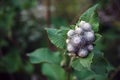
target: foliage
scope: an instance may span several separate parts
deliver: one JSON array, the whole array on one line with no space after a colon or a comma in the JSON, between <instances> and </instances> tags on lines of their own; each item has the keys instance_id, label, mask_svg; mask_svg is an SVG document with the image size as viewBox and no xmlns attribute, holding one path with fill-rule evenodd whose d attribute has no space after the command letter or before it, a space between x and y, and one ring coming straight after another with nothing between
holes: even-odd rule
<instances>
[{"instance_id":1,"label":"foliage","mask_svg":"<svg viewBox=\"0 0 120 80\"><path fill-rule=\"evenodd\" d=\"M47 76L49 80L66 80L66 74L63 68L62 68L58 65L52 64L48 64L46 63L42 65L42 70L43 74ZM58 73L58 71L59 71L59 72Z\"/></svg>"},{"instance_id":2,"label":"foliage","mask_svg":"<svg viewBox=\"0 0 120 80\"><path fill-rule=\"evenodd\" d=\"M45 48L40 48L42 49L38 49L30 54L27 55L30 57L30 61L33 63L56 63L56 64L60 62L59 60L60 60L59 56L60 58L60 54L61 53L57 52L52 53L49 49ZM44 53L44 54L43 55L43 53Z\"/></svg>"},{"instance_id":3,"label":"foliage","mask_svg":"<svg viewBox=\"0 0 120 80\"><path fill-rule=\"evenodd\" d=\"M101 36L102 35L98 34L99 26L99 22L96 9L99 8L99 4L96 4L96 5L92 7L85 12L81 16L79 20L76 25L82 20L83 20L90 23L92 26L93 31L94 29L96 39L94 43L94 45L96 45L94 49L88 56L84 58L80 58L64 56L67 54L66 49L66 43L65 43L67 31L70 29L75 27L75 25L71 26L73 27L65 28L56 29L52 28L47 28L47 33L50 40L56 47L60 48L60 50L61 54L60 54L62 59L60 60L59 64L56 65L55 60L54 62L53 58L56 60L58 57L59 56L53 57L53 54L50 53L52 52L47 49L39 49L34 52L33 52L29 54L31 62L34 63L41 63L42 61L42 71L44 75L48 76L48 78L49 80L53 79L62 80L60 79L64 80L68 79L69 80L74 80L73 76L74 77L78 79L87 80L94 80L92 79L99 80L106 80L107 78L107 76L110 70L114 69L113 68L104 58L103 53L99 50L97 45L99 42L101 38ZM63 67L60 68L60 62L63 62L64 59L64 62L65 68ZM67 74L69 75L65 76L62 74L65 74L65 70L66 71L69 70ZM60 70L57 72L55 71ZM54 54L56 54L55 52ZM68 65L67 63L68 61ZM54 68L56 69L53 69ZM52 73L49 73L50 72ZM56 75L57 74L59 75Z\"/></svg>"},{"instance_id":4,"label":"foliage","mask_svg":"<svg viewBox=\"0 0 120 80\"><path fill-rule=\"evenodd\" d=\"M26 27L26 28L31 26L32 25L27 26L23 24L25 24L28 22L23 22L21 21L22 17L21 12L26 9L30 9L32 7L36 5L36 0L23 0L25 1L19 0L5 0L7 1L1 0L0 3L0 72L2 72L10 74L10 75L16 72L22 72L22 71L28 74L31 74L33 71L33 66L30 62L24 58L23 59L23 55L27 55L25 53L25 48L26 48L28 44L25 41L24 35L25 37L26 35L27 34L21 35L21 33L24 33L24 30L20 30L24 27ZM24 42L26 43L21 45L20 46L21 41L23 41ZM18 35L20 36L15 36ZM23 60L25 59L25 61Z\"/></svg>"},{"instance_id":5,"label":"foliage","mask_svg":"<svg viewBox=\"0 0 120 80\"><path fill-rule=\"evenodd\" d=\"M66 44L65 42L66 38L66 34L68 30L69 29L53 29L49 28L47 29L46 29L49 37L52 43L56 45L57 47L65 49L64 48L66 47L65 43Z\"/></svg>"},{"instance_id":6,"label":"foliage","mask_svg":"<svg viewBox=\"0 0 120 80\"><path fill-rule=\"evenodd\" d=\"M90 2L88 5L84 6L86 1L88 4L88 1L84 0L75 0L71 1L67 0L64 1L60 0L55 0L55 2L57 2L61 5L55 4L55 6L58 12L56 12L58 16L51 16L51 24L53 24L49 26L53 28L43 28L47 25L44 19L38 17L34 14L39 14L38 11L34 11L36 10L37 0L1 0L0 3L0 80L1 80L1 75L5 74L5 77L9 79L10 77L10 80L18 78L20 78L16 80L32 80L35 79L40 78L40 80L109 80L108 75L114 68L107 60L104 56L103 50L107 49L109 51L104 54L108 57L112 54L111 50L114 48L118 49L119 46L112 45L112 43L115 43L115 40L120 39L119 34L115 32L114 28L105 32L104 31L102 35L98 33L100 32L99 24L100 20L99 19L97 10L103 6L105 2L108 3L107 1L101 0L101 3L93 6L83 13L75 24L69 26L67 25L70 20L74 20L72 16L74 16L78 14L81 14L78 7L81 7L84 11L86 7L87 7L92 4ZM94 50L90 52L88 56L83 58L77 57L72 57L68 56L68 53L66 49L66 45L67 33L70 29L74 29L76 25L80 24L81 19L91 24L93 29L95 33ZM115 57L113 57L117 55L113 54L112 55L112 59L110 56L110 60L115 59L117 59L116 63L118 64L119 63L119 59ZM116 28L117 31L120 28ZM112 47L112 49L108 49L108 48ZM47 1L45 0L39 0L42 1ZM50 41L52 44L49 43L49 39ZM26 78L22 79L22 77ZM81 3L81 5L78 4ZM63 16L65 17L60 17Z\"/></svg>"}]
</instances>

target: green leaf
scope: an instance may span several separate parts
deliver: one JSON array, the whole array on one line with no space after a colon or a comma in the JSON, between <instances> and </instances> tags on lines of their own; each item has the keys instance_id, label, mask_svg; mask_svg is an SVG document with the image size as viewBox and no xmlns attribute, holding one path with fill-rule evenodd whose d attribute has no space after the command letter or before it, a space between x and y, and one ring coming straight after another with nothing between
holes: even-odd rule
<instances>
[{"instance_id":1,"label":"green leaf","mask_svg":"<svg viewBox=\"0 0 120 80\"><path fill-rule=\"evenodd\" d=\"M64 70L64 68L63 70L60 66L52 64L51 64L46 63L42 65L42 71L44 75L48 77L48 80L66 80L66 74Z\"/></svg>"},{"instance_id":2,"label":"green leaf","mask_svg":"<svg viewBox=\"0 0 120 80\"><path fill-rule=\"evenodd\" d=\"M46 63L44 62L49 63L58 63L59 55L58 56L54 56L56 55L49 50L50 49L44 48L40 48L42 49L38 49L34 51L29 54L28 55L30 59L30 62L33 63ZM58 54L58 53L57 52L57 54Z\"/></svg>"},{"instance_id":3,"label":"green leaf","mask_svg":"<svg viewBox=\"0 0 120 80\"><path fill-rule=\"evenodd\" d=\"M72 65L71 65L75 70L80 71L84 69L84 68L80 62L80 59L75 59L72 63Z\"/></svg>"},{"instance_id":4,"label":"green leaf","mask_svg":"<svg viewBox=\"0 0 120 80\"><path fill-rule=\"evenodd\" d=\"M53 55L53 57L56 63L59 64L61 63L63 57L60 52L56 51L58 52L54 52Z\"/></svg>"},{"instance_id":5,"label":"green leaf","mask_svg":"<svg viewBox=\"0 0 120 80\"><path fill-rule=\"evenodd\" d=\"M82 58L76 59L72 62L72 67L77 70L80 71L83 69L86 69L91 70L91 65L93 57L93 53L90 53L86 58Z\"/></svg>"},{"instance_id":6,"label":"green leaf","mask_svg":"<svg viewBox=\"0 0 120 80\"><path fill-rule=\"evenodd\" d=\"M76 69L73 73L77 78L77 80L84 80L86 78L95 74L94 72L84 69L80 70L82 71L76 71Z\"/></svg>"},{"instance_id":7,"label":"green leaf","mask_svg":"<svg viewBox=\"0 0 120 80\"><path fill-rule=\"evenodd\" d=\"M97 43L101 40L102 36L101 35L96 33L95 35L96 39L94 43L96 44Z\"/></svg>"},{"instance_id":8,"label":"green leaf","mask_svg":"<svg viewBox=\"0 0 120 80\"><path fill-rule=\"evenodd\" d=\"M102 44L102 35L101 35L97 33L95 35L95 39L94 43L96 48L100 50L103 50L107 47Z\"/></svg>"},{"instance_id":9,"label":"green leaf","mask_svg":"<svg viewBox=\"0 0 120 80\"><path fill-rule=\"evenodd\" d=\"M93 71L98 74L102 75L106 75L110 72L109 71L113 70L113 68L104 57L103 53L97 49L96 48L93 50L94 54L93 61L91 65L91 67L92 71Z\"/></svg>"},{"instance_id":10,"label":"green leaf","mask_svg":"<svg viewBox=\"0 0 120 80\"><path fill-rule=\"evenodd\" d=\"M84 80L107 80L107 77L105 76L94 74L96 75L92 75L85 78Z\"/></svg>"},{"instance_id":11,"label":"green leaf","mask_svg":"<svg viewBox=\"0 0 120 80\"><path fill-rule=\"evenodd\" d=\"M114 69L102 56L101 58L97 59L93 59L92 68L93 71L98 74L103 75L107 75L109 72L110 71Z\"/></svg>"},{"instance_id":12,"label":"green leaf","mask_svg":"<svg viewBox=\"0 0 120 80\"><path fill-rule=\"evenodd\" d=\"M88 22L92 25L92 29L96 32L98 32L99 26L99 21L98 16L96 10L96 8L100 5L98 4L95 5L87 10L87 11L82 14L78 22L78 23L82 20Z\"/></svg>"},{"instance_id":13,"label":"green leaf","mask_svg":"<svg viewBox=\"0 0 120 80\"><path fill-rule=\"evenodd\" d=\"M48 36L50 40L53 44L59 48L64 49L66 48L66 41L65 43L66 39L66 34L68 30L69 29L59 29L47 28L46 31L47 29Z\"/></svg>"},{"instance_id":14,"label":"green leaf","mask_svg":"<svg viewBox=\"0 0 120 80\"><path fill-rule=\"evenodd\" d=\"M103 74L104 76L107 70L106 69L106 65L105 67L106 64L103 59L99 59L99 60L94 61L92 65L92 70L98 74Z\"/></svg>"},{"instance_id":15,"label":"green leaf","mask_svg":"<svg viewBox=\"0 0 120 80\"><path fill-rule=\"evenodd\" d=\"M93 50L94 56L93 60L94 59L97 59L95 60L102 58L104 56L103 52L102 52L95 46Z\"/></svg>"},{"instance_id":16,"label":"green leaf","mask_svg":"<svg viewBox=\"0 0 120 80\"><path fill-rule=\"evenodd\" d=\"M81 63L83 67L88 68L86 69L90 70L93 57L93 53L90 53L87 58L82 58L80 59L80 63Z\"/></svg>"},{"instance_id":17,"label":"green leaf","mask_svg":"<svg viewBox=\"0 0 120 80\"><path fill-rule=\"evenodd\" d=\"M0 13L0 29L2 33L6 35L10 35L11 29L13 27L14 23L15 11L14 10L10 8L11 9L7 9L9 10L5 13L2 13L2 16Z\"/></svg>"},{"instance_id":18,"label":"green leaf","mask_svg":"<svg viewBox=\"0 0 120 80\"><path fill-rule=\"evenodd\" d=\"M32 74L34 70L34 67L31 63L27 62L26 63L22 65L23 70L28 74Z\"/></svg>"},{"instance_id":19,"label":"green leaf","mask_svg":"<svg viewBox=\"0 0 120 80\"><path fill-rule=\"evenodd\" d=\"M84 69L80 71L74 71L74 74L77 78L77 80L108 80L106 78L108 77L104 75L103 77L103 75L99 75L93 72L94 71L90 71L88 70Z\"/></svg>"}]
</instances>

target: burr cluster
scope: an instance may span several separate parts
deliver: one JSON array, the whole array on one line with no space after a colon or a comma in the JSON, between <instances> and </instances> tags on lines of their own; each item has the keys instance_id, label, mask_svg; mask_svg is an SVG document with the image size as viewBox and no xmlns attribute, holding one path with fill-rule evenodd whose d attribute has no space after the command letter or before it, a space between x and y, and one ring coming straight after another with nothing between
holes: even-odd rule
<instances>
[{"instance_id":1,"label":"burr cluster","mask_svg":"<svg viewBox=\"0 0 120 80\"><path fill-rule=\"evenodd\" d=\"M91 52L93 49L93 43L95 39L94 31L92 30L92 26L88 23L84 21L81 21L80 23L76 25L75 30L70 29L67 33L68 38L66 40L67 45L67 49L69 53L70 56L74 55L77 56L82 57L86 57L90 51Z\"/></svg>"}]
</instances>

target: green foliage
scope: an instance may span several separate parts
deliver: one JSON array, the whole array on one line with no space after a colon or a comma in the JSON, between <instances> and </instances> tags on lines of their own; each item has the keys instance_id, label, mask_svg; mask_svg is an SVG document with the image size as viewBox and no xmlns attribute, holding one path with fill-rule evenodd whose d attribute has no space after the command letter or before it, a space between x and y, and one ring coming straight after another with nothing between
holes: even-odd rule
<instances>
[{"instance_id":1,"label":"green foliage","mask_svg":"<svg viewBox=\"0 0 120 80\"><path fill-rule=\"evenodd\" d=\"M34 51L29 54L28 55L32 64L33 62L34 64L38 63L42 63L42 73L47 76L48 80L66 80L66 74L64 70L64 68L63 70L60 66L60 64L62 57L60 53L61 52L51 52L49 49L45 48L40 48L42 49L38 49Z\"/></svg>"},{"instance_id":2,"label":"green foliage","mask_svg":"<svg viewBox=\"0 0 120 80\"><path fill-rule=\"evenodd\" d=\"M58 29L60 30L49 28L47 30L48 36L52 43L58 47L64 49L65 49L66 45L65 41L66 39L66 34L68 30L64 29ZM90 23L91 23L93 29L96 33L98 31L99 23L96 11L96 9L98 6L98 4L89 9L84 13L82 14L84 15L81 15L80 19L78 22L79 24L80 20L82 20L86 21ZM90 70L91 65L94 54L95 53L90 53L90 55L83 59L84 58L77 59L77 62L75 59L75 63L73 60L73 65L72 65L74 69L75 67L75 70L77 65L78 70L82 69L84 67ZM96 39L95 43L102 37L98 34L96 34Z\"/></svg>"},{"instance_id":3,"label":"green foliage","mask_svg":"<svg viewBox=\"0 0 120 80\"><path fill-rule=\"evenodd\" d=\"M47 48L43 48L35 49L42 46L47 46L46 42L49 41L46 39L47 37L43 31L43 27L39 22L32 13L31 14L30 8L34 6L35 5L37 0L5 0L7 1L2 0L1 2L0 9L0 73L3 72L10 74L10 76L12 76L11 74L22 72L29 75L33 75L36 73L33 73L36 68L37 67L41 70L37 71L44 76L49 80L75 80L74 77L77 80L106 80L107 76L110 71L114 69L104 57L103 53L99 50L99 47L101 43L99 43L101 40L101 35L97 33L99 29L99 21L97 11L100 5L98 4L95 5L82 14L79 20L76 25L71 25L71 26L67 28L65 27L67 23L65 19L61 18L55 19L57 18L53 18L51 22L54 25L53 27L54 28L46 28L47 33L50 40L56 47L60 48L59 51L54 51L54 52ZM69 57L65 54L67 54L66 47L66 42L65 42L67 37L66 34L67 33L69 29L74 29L75 27L81 20L85 21L91 24L93 29L95 33L94 49L88 56L84 58ZM61 10L63 10L67 13L66 11L73 13L71 14L76 14L78 9L77 6L72 7L68 6L67 5L66 9L62 6ZM107 38L112 39L113 37L114 36L109 33L108 34L103 36L107 36ZM80 3L78 2L80 1L76 0L75 1L68 3L71 5ZM29 62L26 57L26 52L29 58ZM40 64L39 67L33 64ZM61 28L57 27L54 27L55 26L61 26ZM71 15L66 15L67 18ZM36 44L38 45L36 48ZM66 4L62 4L65 5L66 7ZM37 49L34 51L32 50ZM40 44L37 43L40 42ZM80 6L83 7L85 6ZM72 11L74 10L75 12ZM116 36L117 37L120 35ZM41 36L46 36L44 37Z\"/></svg>"},{"instance_id":4,"label":"green foliage","mask_svg":"<svg viewBox=\"0 0 120 80\"><path fill-rule=\"evenodd\" d=\"M101 41L102 36L101 35L96 33L95 36L96 39L94 43L96 44L99 43L100 39Z\"/></svg>"},{"instance_id":5,"label":"green foliage","mask_svg":"<svg viewBox=\"0 0 120 80\"><path fill-rule=\"evenodd\" d=\"M22 72L22 71L26 73L26 74L30 74L32 73L34 69L33 70L33 65L27 60L22 56L27 55L22 53L26 53L25 48L26 47L22 47L19 42L22 41L21 39L20 41L21 35L18 36L18 35L20 32L20 30L22 34L23 33L21 29L22 27L26 28L27 27L31 27L29 26L25 26L24 27L23 22L19 21L21 20L21 12L26 9L30 9L31 7L35 6L36 2L36 0L23 0L25 1L19 0L5 0L0 1L0 74L1 72L5 73L3 72L10 74L12 74L18 72ZM27 45L29 44L26 43L22 43L22 45L28 44ZM23 35L26 36L26 34ZM25 40L25 39L23 40L24 42Z\"/></svg>"},{"instance_id":6,"label":"green foliage","mask_svg":"<svg viewBox=\"0 0 120 80\"><path fill-rule=\"evenodd\" d=\"M42 66L42 70L43 74L47 76L48 78L48 80L66 80L66 71L65 73L64 69L62 69L59 65L51 64L45 63L47 64L43 64Z\"/></svg>"},{"instance_id":7,"label":"green foliage","mask_svg":"<svg viewBox=\"0 0 120 80\"><path fill-rule=\"evenodd\" d=\"M109 62L108 64L108 62L104 57L103 53L96 48L98 47L95 47L94 51L93 49L94 54L93 63L91 65L92 72L93 70L96 74L103 75L104 76L108 74L109 72L110 71L114 69L112 66L112 64L111 66Z\"/></svg>"},{"instance_id":8,"label":"green foliage","mask_svg":"<svg viewBox=\"0 0 120 80\"><path fill-rule=\"evenodd\" d=\"M29 62L27 62L21 66L24 66L22 67L24 72L28 74L32 74L34 70L34 66Z\"/></svg>"},{"instance_id":9,"label":"green foliage","mask_svg":"<svg viewBox=\"0 0 120 80\"><path fill-rule=\"evenodd\" d=\"M109 63L104 59L103 55L104 54L97 49L97 45L101 39L102 36L101 35L97 33L99 29L99 21L97 13L97 8L99 8L99 4L96 4L96 5L92 7L82 14L77 24L75 25L80 24L78 23L82 20L87 22L91 24L92 26L93 31L94 29L95 35L95 39L94 44L96 45L93 51L90 53L89 54L87 57L83 58L72 58L74 59L70 62L70 66L76 70L80 72L79 73L82 75L85 75L84 78L80 78L80 79L85 80L94 80L92 79L99 80L106 80L107 76L107 75L109 72L109 71L113 69ZM47 29L48 36L51 42L56 46L64 50L67 48L65 48L66 46L65 42L66 38L66 34L69 29L66 30L66 28L60 29L47 28L46 31ZM75 26L74 24L71 28L73 29ZM81 72L85 72L83 71L86 70L85 73L85 74Z\"/></svg>"},{"instance_id":10,"label":"green foliage","mask_svg":"<svg viewBox=\"0 0 120 80\"><path fill-rule=\"evenodd\" d=\"M77 79L82 80L94 80L92 79L99 80L106 80L106 76L99 75L94 73L93 71L89 71L85 69L81 71L75 71L74 74L75 75L77 76Z\"/></svg>"},{"instance_id":11,"label":"green foliage","mask_svg":"<svg viewBox=\"0 0 120 80\"><path fill-rule=\"evenodd\" d=\"M85 80L94 80L92 79L99 80L104 80L108 79L104 76L100 75L93 75L91 76L90 76L84 79Z\"/></svg>"},{"instance_id":12,"label":"green foliage","mask_svg":"<svg viewBox=\"0 0 120 80\"><path fill-rule=\"evenodd\" d=\"M86 57L88 58L81 58L77 59L72 62L72 67L77 70L80 71L84 69L92 70L91 69L91 65L93 57L93 53L91 53Z\"/></svg>"},{"instance_id":13,"label":"green foliage","mask_svg":"<svg viewBox=\"0 0 120 80\"><path fill-rule=\"evenodd\" d=\"M67 20L64 19L60 17L53 17L51 20L51 22L55 28L57 28L67 26L68 23Z\"/></svg>"},{"instance_id":14,"label":"green foliage","mask_svg":"<svg viewBox=\"0 0 120 80\"><path fill-rule=\"evenodd\" d=\"M59 52L52 53L49 49L45 48L40 48L42 49L38 49L33 52L32 52L29 54L28 55L30 58L31 63L57 63L55 64L59 63L60 57ZM57 55L56 56L56 54L57 54Z\"/></svg>"},{"instance_id":15,"label":"green foliage","mask_svg":"<svg viewBox=\"0 0 120 80\"><path fill-rule=\"evenodd\" d=\"M81 20L89 22L92 26L92 29L96 32L98 32L99 27L99 23L97 14L96 10L99 5L97 3L96 5L92 7L85 12L81 15L80 19L77 24L81 21ZM93 52L88 54L90 55L85 58L80 58L75 61L75 63L73 60L73 64L72 67L76 69L77 70L81 71L83 67L84 68L88 68L86 69L91 70L91 65L93 62L92 61L95 53ZM101 35L96 33L95 35L96 37L95 44L97 44L97 42L101 39Z\"/></svg>"},{"instance_id":16,"label":"green foliage","mask_svg":"<svg viewBox=\"0 0 120 80\"><path fill-rule=\"evenodd\" d=\"M13 27L14 22L13 18L14 20L15 15L15 11L12 9L5 10L7 9L4 10L4 8L1 12L0 17L0 29L2 30L0 30L2 33L7 35L10 34L11 30L12 26Z\"/></svg>"},{"instance_id":17,"label":"green foliage","mask_svg":"<svg viewBox=\"0 0 120 80\"><path fill-rule=\"evenodd\" d=\"M87 11L82 14L78 22L78 23L82 20L87 22L91 24L92 25L92 29L96 32L98 32L99 28L99 23L98 16L96 10L99 6L99 4L97 4L95 5L87 10Z\"/></svg>"},{"instance_id":18,"label":"green foliage","mask_svg":"<svg viewBox=\"0 0 120 80\"><path fill-rule=\"evenodd\" d=\"M109 72L110 71L114 69L108 62L109 61L107 61L102 57L100 58L94 58L93 61L92 65L92 69L96 74L103 75L104 76L108 74Z\"/></svg>"},{"instance_id":19,"label":"green foliage","mask_svg":"<svg viewBox=\"0 0 120 80\"><path fill-rule=\"evenodd\" d=\"M65 49L66 45L66 41L65 43L66 38L66 34L69 29L59 29L47 28L46 31L47 29L48 36L52 43L59 48Z\"/></svg>"},{"instance_id":20,"label":"green foliage","mask_svg":"<svg viewBox=\"0 0 120 80\"><path fill-rule=\"evenodd\" d=\"M19 50L14 49L10 51L9 54L8 54L0 59L0 68L1 66L0 71L2 71L5 72L3 71L11 73L18 71L22 63L21 60L20 55L18 51ZM6 65L7 65L7 66L6 67Z\"/></svg>"},{"instance_id":21,"label":"green foliage","mask_svg":"<svg viewBox=\"0 0 120 80\"><path fill-rule=\"evenodd\" d=\"M84 80L84 79L95 74L94 72L84 69L81 71L76 70L72 73L78 77L76 78L80 80Z\"/></svg>"},{"instance_id":22,"label":"green foliage","mask_svg":"<svg viewBox=\"0 0 120 80\"><path fill-rule=\"evenodd\" d=\"M21 9L26 9L30 7L35 5L36 3L36 1L34 0L23 0L25 1L17 0L11 0L11 4L15 7Z\"/></svg>"}]
</instances>

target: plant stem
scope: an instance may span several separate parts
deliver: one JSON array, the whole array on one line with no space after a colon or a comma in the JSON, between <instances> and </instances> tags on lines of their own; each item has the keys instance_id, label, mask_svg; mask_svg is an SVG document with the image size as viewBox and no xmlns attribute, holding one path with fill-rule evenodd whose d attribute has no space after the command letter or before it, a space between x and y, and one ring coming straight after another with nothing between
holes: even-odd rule
<instances>
[{"instance_id":1,"label":"plant stem","mask_svg":"<svg viewBox=\"0 0 120 80\"><path fill-rule=\"evenodd\" d=\"M74 58L75 57L71 57L70 60L69 64L69 68L71 68L72 62Z\"/></svg>"},{"instance_id":2,"label":"plant stem","mask_svg":"<svg viewBox=\"0 0 120 80\"><path fill-rule=\"evenodd\" d=\"M74 58L75 57L70 57L70 60L68 66L68 70L67 74L68 72L67 76L67 80L70 80L71 76L71 72L72 68L71 69L72 62Z\"/></svg>"}]
</instances>

